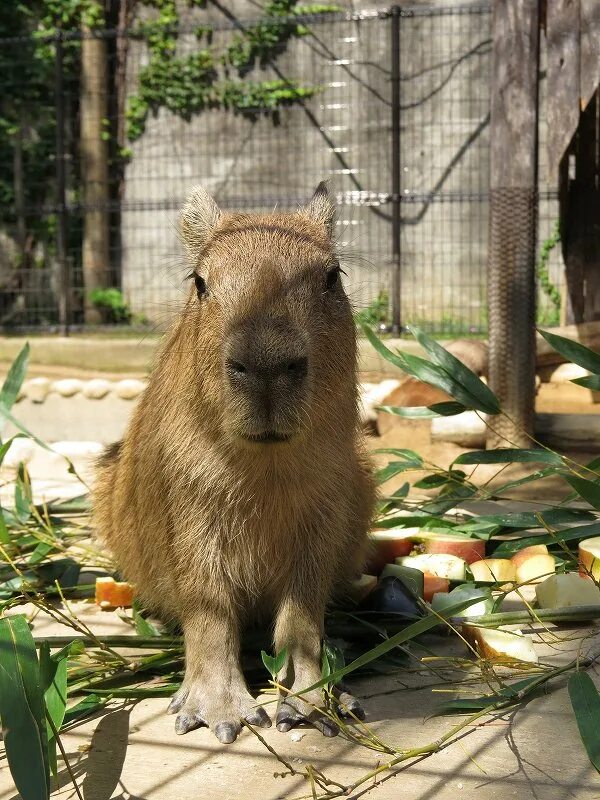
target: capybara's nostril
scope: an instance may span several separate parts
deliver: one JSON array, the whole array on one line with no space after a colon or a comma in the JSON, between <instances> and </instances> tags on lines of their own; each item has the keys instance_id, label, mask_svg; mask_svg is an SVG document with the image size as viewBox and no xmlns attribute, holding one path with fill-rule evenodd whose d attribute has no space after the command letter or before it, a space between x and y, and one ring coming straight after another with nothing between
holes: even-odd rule
<instances>
[{"instance_id":1,"label":"capybara's nostril","mask_svg":"<svg viewBox=\"0 0 600 800\"><path fill-rule=\"evenodd\" d=\"M227 368L229 372L236 375L240 375L246 373L246 369L245 365L240 362L233 359L227 359Z\"/></svg>"},{"instance_id":2,"label":"capybara's nostril","mask_svg":"<svg viewBox=\"0 0 600 800\"><path fill-rule=\"evenodd\" d=\"M288 373L294 376L300 377L304 377L307 373L308 369L308 359L305 357L300 357L289 361L287 365L287 369Z\"/></svg>"}]
</instances>

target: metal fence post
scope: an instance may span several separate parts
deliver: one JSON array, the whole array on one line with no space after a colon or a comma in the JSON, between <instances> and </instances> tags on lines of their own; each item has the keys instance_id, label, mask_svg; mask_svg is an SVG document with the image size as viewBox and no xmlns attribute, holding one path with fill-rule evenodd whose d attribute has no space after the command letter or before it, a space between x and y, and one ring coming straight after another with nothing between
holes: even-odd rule
<instances>
[{"instance_id":1,"label":"metal fence post","mask_svg":"<svg viewBox=\"0 0 600 800\"><path fill-rule=\"evenodd\" d=\"M391 139L392 191L392 274L391 278L392 292L392 333L398 336L401 332L401 219L400 194L401 190L400 181L400 31L401 6L392 6L391 11L391 120L392 135Z\"/></svg>"},{"instance_id":2,"label":"metal fence post","mask_svg":"<svg viewBox=\"0 0 600 800\"><path fill-rule=\"evenodd\" d=\"M70 319L70 275L67 251L68 212L66 197L66 161L64 123L65 119L63 73L63 43L62 30L57 30L55 45L55 100L56 122L56 196L57 218L56 243L57 256L60 267L60 286L58 302L59 322L61 332L68 336Z\"/></svg>"}]
</instances>

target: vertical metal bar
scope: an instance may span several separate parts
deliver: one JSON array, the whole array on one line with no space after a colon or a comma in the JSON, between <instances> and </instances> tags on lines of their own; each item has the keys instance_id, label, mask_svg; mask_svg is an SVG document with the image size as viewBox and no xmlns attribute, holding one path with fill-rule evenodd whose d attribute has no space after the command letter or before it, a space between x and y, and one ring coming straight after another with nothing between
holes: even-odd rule
<instances>
[{"instance_id":1,"label":"vertical metal bar","mask_svg":"<svg viewBox=\"0 0 600 800\"><path fill-rule=\"evenodd\" d=\"M65 119L63 73L63 48L62 33L59 29L56 35L55 46L55 100L56 122L56 187L57 227L56 240L57 256L60 267L60 286L58 310L59 314L59 325L63 334L68 336L70 317L70 292L69 269L67 249L68 213L66 199L66 173L65 134L64 129Z\"/></svg>"},{"instance_id":2,"label":"vertical metal bar","mask_svg":"<svg viewBox=\"0 0 600 800\"><path fill-rule=\"evenodd\" d=\"M392 331L394 335L400 335L401 329L401 217L400 194L401 190L400 179L400 65L400 28L401 10L400 6L392 6L391 11L391 119L392 135L391 139L392 191L392 289Z\"/></svg>"}]
</instances>

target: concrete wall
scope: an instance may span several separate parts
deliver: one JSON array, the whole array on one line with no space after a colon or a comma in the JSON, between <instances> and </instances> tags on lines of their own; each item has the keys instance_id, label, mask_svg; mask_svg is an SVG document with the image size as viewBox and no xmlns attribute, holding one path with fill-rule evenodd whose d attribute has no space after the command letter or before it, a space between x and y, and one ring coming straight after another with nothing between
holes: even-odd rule
<instances>
[{"instance_id":1,"label":"concrete wall","mask_svg":"<svg viewBox=\"0 0 600 800\"><path fill-rule=\"evenodd\" d=\"M202 182L224 206L263 210L275 207L291 208L307 198L318 181L329 176L339 201L338 233L342 250L354 254L347 262L347 288L357 307L363 307L390 285L391 232L389 203L379 201L391 191L390 66L390 20L370 14L360 21L337 20L310 26L314 35L292 40L276 64L281 75L324 89L303 108L298 106L281 110L277 126L269 117L252 122L228 112L208 111L186 123L164 109L148 122L145 134L133 144L133 156L126 175L123 218L123 288L134 309L165 325L183 301L186 269L176 234L176 209L192 185ZM441 325L450 333L485 327L485 276L487 249L488 129L490 52L490 13L479 13L480 3L415 3L401 20L401 154L402 176L402 303L404 320ZM182 27L191 27L194 21L224 23L224 16L210 3L206 11L182 9ZM149 58L143 43L131 42L128 85L135 90L138 70ZM255 3L237 0L226 7L241 19L257 16ZM181 34L178 45L181 55L198 46L195 37ZM278 77L272 69L256 69L247 78L256 81ZM218 31L212 45L220 50L232 35L231 31ZM437 13L425 12L425 6L436 6Z\"/></svg>"}]
</instances>

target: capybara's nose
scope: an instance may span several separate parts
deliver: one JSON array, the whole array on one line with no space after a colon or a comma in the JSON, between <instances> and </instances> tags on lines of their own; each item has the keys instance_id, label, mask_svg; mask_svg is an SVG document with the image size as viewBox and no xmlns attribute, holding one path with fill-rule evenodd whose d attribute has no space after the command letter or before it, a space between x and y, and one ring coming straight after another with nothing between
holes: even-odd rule
<instances>
[{"instance_id":1,"label":"capybara's nose","mask_svg":"<svg viewBox=\"0 0 600 800\"><path fill-rule=\"evenodd\" d=\"M286 380L292 383L302 383L308 372L308 357L301 355L279 357L274 359L254 358L247 352L236 357L228 357L226 363L229 380L235 385L241 387L245 384L256 383L266 383L282 379Z\"/></svg>"}]
</instances>

